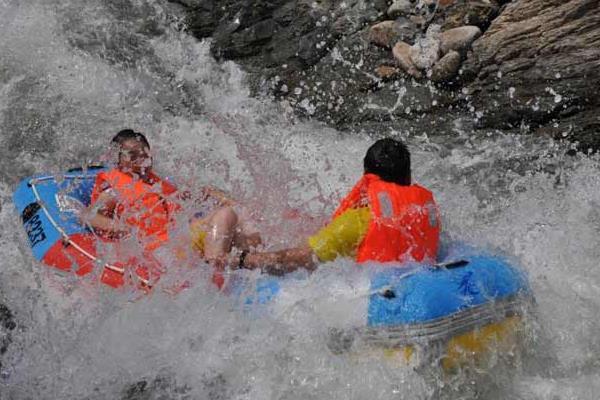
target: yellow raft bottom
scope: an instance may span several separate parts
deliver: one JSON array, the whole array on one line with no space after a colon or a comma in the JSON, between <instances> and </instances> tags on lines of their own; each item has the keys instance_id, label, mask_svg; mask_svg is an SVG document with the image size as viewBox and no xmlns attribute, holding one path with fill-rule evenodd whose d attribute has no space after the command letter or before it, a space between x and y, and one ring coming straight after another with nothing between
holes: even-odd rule
<instances>
[{"instance_id":1,"label":"yellow raft bottom","mask_svg":"<svg viewBox=\"0 0 600 400\"><path fill-rule=\"evenodd\" d=\"M512 355L516 352L519 342L521 327L521 317L513 316L499 322L486 325L469 332L452 337L444 344L439 354L439 361L445 372L452 372L465 365L477 365L486 364L490 357L496 355ZM399 348L371 349L369 355L385 359L387 363L398 365L409 365L418 364L419 353L421 349L416 349L412 345ZM424 352L429 349L422 349Z\"/></svg>"}]
</instances>

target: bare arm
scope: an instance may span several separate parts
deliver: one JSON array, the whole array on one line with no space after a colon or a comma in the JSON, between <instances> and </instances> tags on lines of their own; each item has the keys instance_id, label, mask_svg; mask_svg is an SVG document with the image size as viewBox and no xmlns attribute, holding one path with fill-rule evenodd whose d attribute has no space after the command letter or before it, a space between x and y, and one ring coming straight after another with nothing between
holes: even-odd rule
<instances>
[{"instance_id":1,"label":"bare arm","mask_svg":"<svg viewBox=\"0 0 600 400\"><path fill-rule=\"evenodd\" d=\"M213 187L207 186L202 189L202 195L206 198L212 198L218 201L220 206L233 206L237 203L230 196L223 191Z\"/></svg>"},{"instance_id":2,"label":"bare arm","mask_svg":"<svg viewBox=\"0 0 600 400\"><path fill-rule=\"evenodd\" d=\"M312 271L316 269L315 258L316 258L311 248L307 246L293 248L272 252L257 253L247 254L244 260L243 268L252 269L261 269L265 272L275 275L281 275L295 271L302 268Z\"/></svg>"},{"instance_id":3,"label":"bare arm","mask_svg":"<svg viewBox=\"0 0 600 400\"><path fill-rule=\"evenodd\" d=\"M98 198L95 205L90 206L83 211L80 217L81 221L107 237L116 239L121 238L129 234L128 230L114 219L115 210L116 206L116 202L109 193L102 193ZM101 205L99 208L97 204Z\"/></svg>"}]
</instances>

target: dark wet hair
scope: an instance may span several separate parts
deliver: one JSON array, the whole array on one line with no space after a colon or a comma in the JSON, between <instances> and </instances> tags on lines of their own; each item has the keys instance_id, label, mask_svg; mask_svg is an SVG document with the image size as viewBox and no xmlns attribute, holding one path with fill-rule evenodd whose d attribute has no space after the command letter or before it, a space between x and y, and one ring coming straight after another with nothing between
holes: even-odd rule
<instances>
[{"instance_id":1,"label":"dark wet hair","mask_svg":"<svg viewBox=\"0 0 600 400\"><path fill-rule=\"evenodd\" d=\"M118 132L113 138L111 142L117 145L121 145L125 142L129 140L135 140L140 142L145 145L150 150L150 146L148 141L144 135L131 129L125 129Z\"/></svg>"},{"instance_id":2,"label":"dark wet hair","mask_svg":"<svg viewBox=\"0 0 600 400\"><path fill-rule=\"evenodd\" d=\"M364 172L374 174L378 176L385 181L392 182L403 186L407 186L411 184L411 172L410 153L406 145L400 141L390 138L386 138L379 140L370 147L367 152L364 159Z\"/></svg>"}]
</instances>

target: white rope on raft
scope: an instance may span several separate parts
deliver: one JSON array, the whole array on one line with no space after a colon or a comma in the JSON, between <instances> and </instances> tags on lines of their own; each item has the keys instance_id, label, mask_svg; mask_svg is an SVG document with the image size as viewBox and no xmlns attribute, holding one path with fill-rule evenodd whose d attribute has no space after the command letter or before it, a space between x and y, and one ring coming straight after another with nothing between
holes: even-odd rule
<instances>
[{"instance_id":1,"label":"white rope on raft","mask_svg":"<svg viewBox=\"0 0 600 400\"><path fill-rule=\"evenodd\" d=\"M62 237L63 242L67 243L93 262L100 262L104 264L103 267L117 273L124 275L126 271L125 268L115 266L104 262L81 247L69 237L69 236L56 222L47 209L39 194L35 185L39 182L49 180L56 180L55 176L47 176L31 179L28 183L31 188L38 203L52 225L59 233ZM66 175L62 178L69 179L87 179L91 176L85 175ZM149 280L144 279L136 274L136 278L149 287L151 287Z\"/></svg>"}]
</instances>

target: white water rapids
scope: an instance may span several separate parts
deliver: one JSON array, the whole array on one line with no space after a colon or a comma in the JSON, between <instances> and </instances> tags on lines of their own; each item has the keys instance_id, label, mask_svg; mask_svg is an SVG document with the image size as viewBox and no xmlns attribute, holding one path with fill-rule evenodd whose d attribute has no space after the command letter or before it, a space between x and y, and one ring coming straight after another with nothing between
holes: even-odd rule
<instances>
[{"instance_id":1,"label":"white water rapids","mask_svg":"<svg viewBox=\"0 0 600 400\"><path fill-rule=\"evenodd\" d=\"M182 24L157 0L0 0L0 283L0 301L12 311L16 325L0 369L0 399L406 399L461 398L549 400L584 399L595 400L600 397L600 246L600 165L596 157L565 156L565 148L542 139L483 132L472 133L457 120L455 131L431 138L426 131L406 138L402 132L389 132L407 139L412 152L415 179L434 191L442 212L446 237L510 255L527 271L537 300L534 340L517 370L495 369L481 372L483 380L461 375L448 379L434 378L410 369L393 367L374 357L355 358L330 353L326 343L327 317L320 305L335 298L337 292L329 289L358 271L349 261L330 262L306 280L292 310L278 317L244 315L210 285L205 267L198 266L196 286L175 297L157 292L144 299L130 303L130 294L78 285L73 277L58 277L33 259L19 218L12 204L12 193L18 180L37 172L58 172L102 158L115 131L130 127L148 134L158 171L190 186L210 183L230 191L249 205L266 235L269 248L295 243L316 229L335 206L335 202L360 175L362 156L374 139L366 135L349 135L313 122L298 121L284 104L250 97L241 70L234 63L216 63L210 56L208 43L198 41L178 29ZM290 208L298 209L313 219L283 218Z\"/></svg>"}]
</instances>

